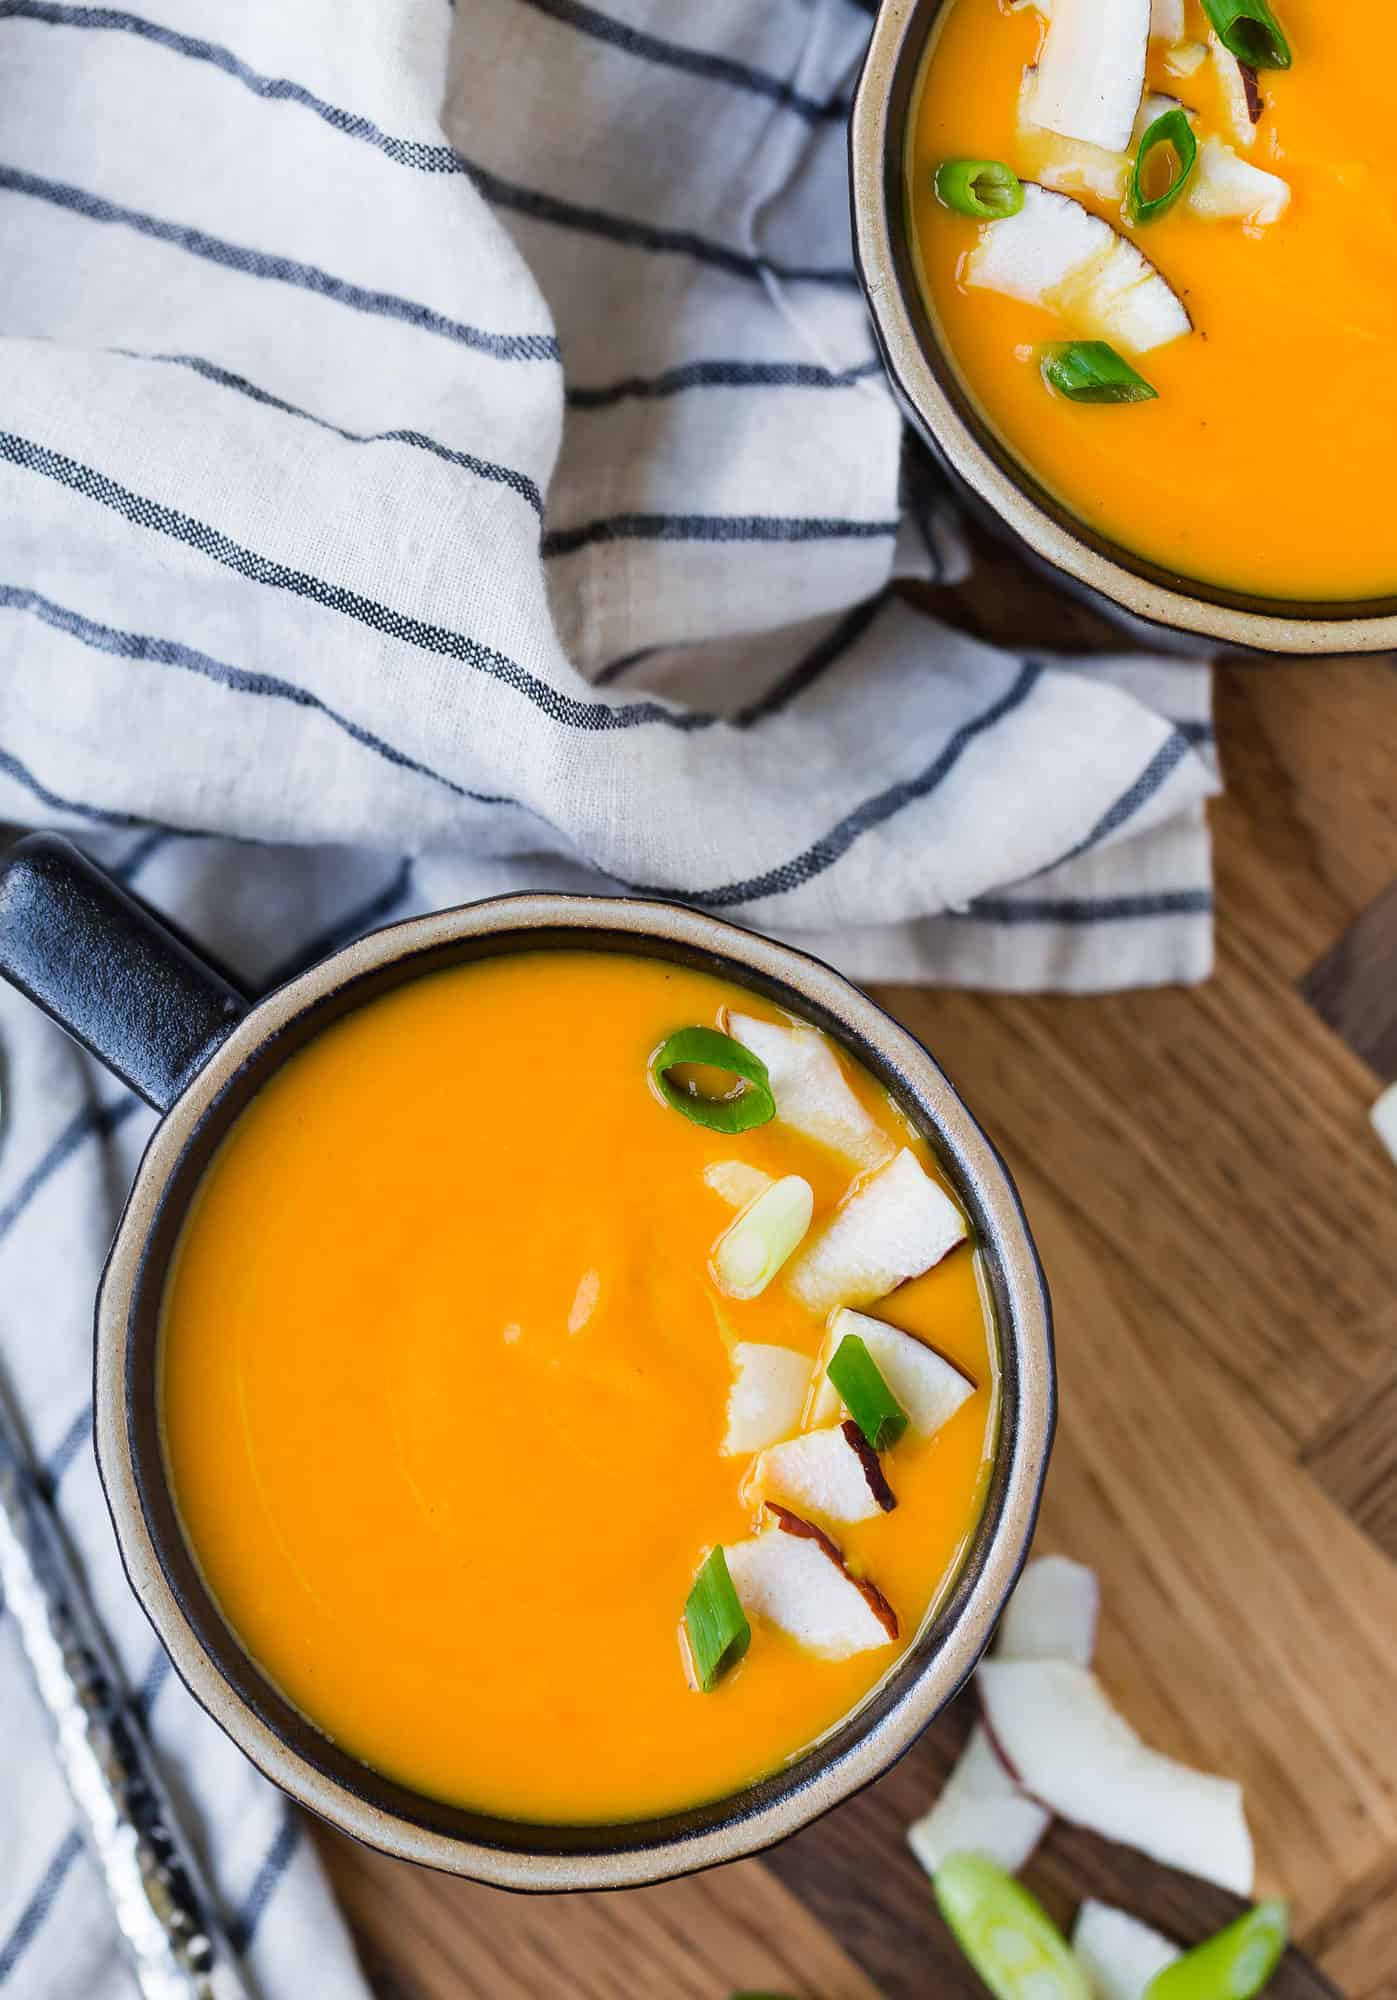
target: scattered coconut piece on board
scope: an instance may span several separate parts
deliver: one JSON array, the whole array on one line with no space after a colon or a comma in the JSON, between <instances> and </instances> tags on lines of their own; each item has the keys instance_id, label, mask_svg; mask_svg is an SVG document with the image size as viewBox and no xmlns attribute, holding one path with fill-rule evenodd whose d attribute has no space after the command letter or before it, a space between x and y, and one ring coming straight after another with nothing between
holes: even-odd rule
<instances>
[{"instance_id":1,"label":"scattered coconut piece on board","mask_svg":"<svg viewBox=\"0 0 1397 2000\"><path fill-rule=\"evenodd\" d=\"M812 1524L780 1506L770 1506L772 1521L758 1536L725 1549L728 1571L745 1612L770 1622L823 1657L839 1659L888 1644L898 1636L896 1613L872 1583L850 1575L838 1546Z\"/></svg>"},{"instance_id":2,"label":"scattered coconut piece on board","mask_svg":"<svg viewBox=\"0 0 1397 2000\"><path fill-rule=\"evenodd\" d=\"M871 1302L935 1265L967 1236L967 1223L958 1205L905 1148L887 1164L855 1184L825 1228L794 1266L788 1284L798 1301L814 1312L823 1313L840 1304Z\"/></svg>"},{"instance_id":3,"label":"scattered coconut piece on board","mask_svg":"<svg viewBox=\"0 0 1397 2000\"><path fill-rule=\"evenodd\" d=\"M1025 95L1025 109L1032 122L1054 132L1116 152L1126 150L1144 85L1151 16L1150 0L1055 0L1045 43Z\"/></svg>"},{"instance_id":4,"label":"scattered coconut piece on board","mask_svg":"<svg viewBox=\"0 0 1397 2000\"><path fill-rule=\"evenodd\" d=\"M964 267L964 282L1058 311L1082 331L1135 353L1145 353L1191 332L1191 322L1179 298L1136 245L1071 197L1026 182L1023 208L1016 215L984 224Z\"/></svg>"},{"instance_id":5,"label":"scattered coconut piece on board","mask_svg":"<svg viewBox=\"0 0 1397 2000\"><path fill-rule=\"evenodd\" d=\"M867 1445L856 1425L851 1421L810 1432L762 1451L753 1469L750 1491L759 1499L773 1498L843 1524L872 1519L894 1507L896 1501L882 1474L877 1456Z\"/></svg>"},{"instance_id":6,"label":"scattered coconut piece on board","mask_svg":"<svg viewBox=\"0 0 1397 2000\"><path fill-rule=\"evenodd\" d=\"M1194 76L1207 60L1208 50L1204 43L1193 41L1184 41L1176 44L1167 51L1164 58L1164 66L1170 75L1182 79Z\"/></svg>"},{"instance_id":7,"label":"scattered coconut piece on board","mask_svg":"<svg viewBox=\"0 0 1397 2000\"><path fill-rule=\"evenodd\" d=\"M1369 1118L1376 1135L1393 1159L1397 1162L1397 1083L1384 1091L1370 1108Z\"/></svg>"},{"instance_id":8,"label":"scattered coconut piece on board","mask_svg":"<svg viewBox=\"0 0 1397 2000\"><path fill-rule=\"evenodd\" d=\"M927 1437L939 1430L974 1393L976 1384L929 1344L879 1319L842 1307L832 1315L807 1421L811 1426L835 1420L842 1408L839 1396L824 1367L847 1334L861 1338L892 1393L907 1415L909 1433Z\"/></svg>"},{"instance_id":9,"label":"scattered coconut piece on board","mask_svg":"<svg viewBox=\"0 0 1397 2000\"><path fill-rule=\"evenodd\" d=\"M1002 1616L995 1643L996 1657L1008 1659L1055 1659L1089 1667L1094 1654L1099 1611L1099 1584L1094 1571L1065 1557L1053 1555L1036 1559L1026 1566Z\"/></svg>"},{"instance_id":10,"label":"scattered coconut piece on board","mask_svg":"<svg viewBox=\"0 0 1397 2000\"><path fill-rule=\"evenodd\" d=\"M976 1682L985 1721L1002 1758L1027 1793L1066 1819L1135 1848L1163 1864L1187 1871L1245 1896L1252 1892L1255 1862L1239 1784L1183 1765L1147 1747L1113 1706L1093 1674L1081 1666L1055 1661L992 1659L981 1664Z\"/></svg>"},{"instance_id":11,"label":"scattered coconut piece on board","mask_svg":"<svg viewBox=\"0 0 1397 2000\"><path fill-rule=\"evenodd\" d=\"M935 1806L908 1829L907 1839L919 1863L931 1875L951 1853L977 1852L1012 1873L1024 1866L1046 1833L1052 1817L1044 1807L1026 1797L1007 1772L982 1724L977 1723Z\"/></svg>"},{"instance_id":12,"label":"scattered coconut piece on board","mask_svg":"<svg viewBox=\"0 0 1397 2000\"><path fill-rule=\"evenodd\" d=\"M1200 218L1216 220L1237 220L1263 226L1277 221L1289 205L1292 190L1282 178L1244 161L1234 149L1211 135L1199 147L1196 168L1184 197L1184 205Z\"/></svg>"},{"instance_id":13,"label":"scattered coconut piece on board","mask_svg":"<svg viewBox=\"0 0 1397 2000\"><path fill-rule=\"evenodd\" d=\"M727 1404L727 1425L722 1450L728 1456L760 1451L790 1436L798 1428L812 1373L809 1357L776 1345L737 1342L730 1354L735 1373Z\"/></svg>"},{"instance_id":14,"label":"scattered coconut piece on board","mask_svg":"<svg viewBox=\"0 0 1397 2000\"><path fill-rule=\"evenodd\" d=\"M1183 40L1185 30L1185 15L1184 0L1151 0L1149 33L1150 39L1163 41L1172 46Z\"/></svg>"},{"instance_id":15,"label":"scattered coconut piece on board","mask_svg":"<svg viewBox=\"0 0 1397 2000\"><path fill-rule=\"evenodd\" d=\"M1181 1949L1163 1935L1126 1912L1090 1898L1081 1905L1072 1934L1072 1947L1100 2000L1143 2000L1154 1977L1182 1956Z\"/></svg>"},{"instance_id":16,"label":"scattered coconut piece on board","mask_svg":"<svg viewBox=\"0 0 1397 2000\"><path fill-rule=\"evenodd\" d=\"M703 1180L713 1191L735 1208L743 1208L772 1184L772 1176L744 1161L733 1159L712 1162L703 1169Z\"/></svg>"},{"instance_id":17,"label":"scattered coconut piece on board","mask_svg":"<svg viewBox=\"0 0 1397 2000\"><path fill-rule=\"evenodd\" d=\"M1208 47L1221 92L1225 110L1234 138L1239 145L1250 147L1255 141L1256 129L1264 107L1256 71L1233 55L1214 32L1209 34Z\"/></svg>"},{"instance_id":18,"label":"scattered coconut piece on board","mask_svg":"<svg viewBox=\"0 0 1397 2000\"><path fill-rule=\"evenodd\" d=\"M826 1035L809 1026L782 1025L736 1013L728 1013L726 1031L764 1063L776 1102L776 1119L867 1167L877 1163L894 1150L890 1141L855 1094Z\"/></svg>"}]
</instances>

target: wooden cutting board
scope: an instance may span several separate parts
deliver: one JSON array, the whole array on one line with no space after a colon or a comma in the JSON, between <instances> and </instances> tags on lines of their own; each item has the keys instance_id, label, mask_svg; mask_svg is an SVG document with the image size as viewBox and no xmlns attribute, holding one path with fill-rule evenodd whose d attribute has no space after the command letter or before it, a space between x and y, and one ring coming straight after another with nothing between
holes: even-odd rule
<instances>
[{"instance_id":1,"label":"wooden cutting board","mask_svg":"<svg viewBox=\"0 0 1397 2000\"><path fill-rule=\"evenodd\" d=\"M1057 1307L1063 1415L1039 1543L1096 1565L1104 1588L1100 1670L1125 1711L1151 1743L1244 1780L1264 1888L1290 1896L1307 1956L1292 1952L1272 1990L1277 2000L1397 1997L1397 1172L1366 1123L1381 1080L1397 1075L1397 674L1385 660L1302 668L1249 664L1220 673L1216 721L1230 791L1214 812L1220 914L1218 977L1206 987L1074 1000L889 989L880 997L932 1047L1010 1160L1039 1239ZM743 1987L824 2000L980 2000L983 1992L948 1942L903 1832L933 1798L969 1724L961 1704L881 1783L767 1857L659 1889L612 1896L524 1900L416 1871L321 1837L381 2000L719 1999ZM1087 1893L1119 1902L1186 1942L1208 1934L1236 1907L1228 1897L1074 1830L1056 1828L1027 1878L1064 1920ZM980 631L1065 646L1119 640L986 547L972 588L933 607Z\"/></svg>"}]
</instances>

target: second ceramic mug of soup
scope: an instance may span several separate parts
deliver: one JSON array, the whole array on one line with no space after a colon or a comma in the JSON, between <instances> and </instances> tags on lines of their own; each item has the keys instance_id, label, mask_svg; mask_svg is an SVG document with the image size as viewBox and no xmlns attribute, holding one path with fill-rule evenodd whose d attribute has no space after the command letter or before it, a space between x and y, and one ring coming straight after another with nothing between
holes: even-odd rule
<instances>
[{"instance_id":1,"label":"second ceramic mug of soup","mask_svg":"<svg viewBox=\"0 0 1397 2000\"><path fill-rule=\"evenodd\" d=\"M1028 1548L1051 1440L1054 1393L1047 1294L1004 1166L923 1048L838 975L793 950L667 904L528 894L418 919L361 940L253 1007L64 842L42 835L20 844L0 871L0 968L164 1113L138 1174L102 1283L97 1323L95 1442L127 1575L182 1678L251 1759L310 1810L385 1851L513 1889L624 1887L740 1856L793 1831L886 1769L962 1683L986 1643ZM870 1192L888 1207L861 1323L912 1421L880 1463L838 1405L772 1416L771 1401L820 1389L834 1224ZM655 1090L649 1058L674 1028L723 1025L766 1048L777 1117L728 1134L693 1121ZM800 1179L814 1195L815 1227L781 1284L748 1297L739 1272L715 1287L707 1253L761 1188ZM725 1546L753 1628L748 1656L703 1694L681 1634L685 1592L711 1546ZM897 1283L926 1262L926 1222L960 1244L925 1277ZM761 1443L818 1437L783 1459Z\"/></svg>"},{"instance_id":2,"label":"second ceramic mug of soup","mask_svg":"<svg viewBox=\"0 0 1397 2000\"><path fill-rule=\"evenodd\" d=\"M1286 42L1270 59L1291 65L1244 71L1212 33L1205 0L1130 0L1095 8L1081 0L881 0L852 116L851 167L856 254L893 384L918 428L978 504L1059 575L1133 616L1215 643L1298 654L1390 649L1397 644L1397 541L1385 495L1397 409L1389 360L1393 330L1387 218L1396 184L1386 139L1397 91L1372 56L1377 0L1338 10L1320 0L1275 0ZM954 211L974 198L936 189L937 167L954 159L1002 162L1022 180L1023 210L999 222ZM1134 368L1133 404L1071 398L1117 393L1121 384L1045 382L1041 362L1054 345L1108 340ZM1159 172L1172 159L1168 117L1190 158L1181 194L1142 218L1130 179L1147 132ZM1140 196L1148 206L1162 187L1141 167Z\"/></svg>"}]
</instances>

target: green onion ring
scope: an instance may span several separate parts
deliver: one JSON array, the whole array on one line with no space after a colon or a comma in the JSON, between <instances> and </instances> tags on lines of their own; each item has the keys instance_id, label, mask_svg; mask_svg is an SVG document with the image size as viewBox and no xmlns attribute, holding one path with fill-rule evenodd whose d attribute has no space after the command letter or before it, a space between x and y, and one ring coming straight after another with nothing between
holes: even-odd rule
<instances>
[{"instance_id":1,"label":"green onion ring","mask_svg":"<svg viewBox=\"0 0 1397 2000\"><path fill-rule=\"evenodd\" d=\"M1050 344L1041 351L1041 371L1046 382L1070 401L1087 404L1126 404L1156 399L1158 392L1106 342L1068 342Z\"/></svg>"},{"instance_id":2,"label":"green onion ring","mask_svg":"<svg viewBox=\"0 0 1397 2000\"><path fill-rule=\"evenodd\" d=\"M751 1628L731 1580L722 1546L714 1547L699 1570L686 1603L684 1616L694 1673L701 1691L710 1692L721 1677L745 1655L750 1644Z\"/></svg>"},{"instance_id":3,"label":"green onion ring","mask_svg":"<svg viewBox=\"0 0 1397 2000\"><path fill-rule=\"evenodd\" d=\"M1254 69L1289 69L1292 64L1292 53L1285 33L1265 0L1203 0L1204 9L1220 41L1236 59Z\"/></svg>"},{"instance_id":4,"label":"green onion ring","mask_svg":"<svg viewBox=\"0 0 1397 2000\"><path fill-rule=\"evenodd\" d=\"M729 1135L744 1132L769 1122L777 1111L766 1065L746 1047L716 1029L696 1026L681 1029L670 1035L651 1056L650 1075L661 1096L673 1108L698 1125ZM707 1098L674 1084L668 1072L682 1064L696 1064L726 1071L741 1079L745 1087L738 1093L721 1098Z\"/></svg>"},{"instance_id":5,"label":"green onion ring","mask_svg":"<svg viewBox=\"0 0 1397 2000\"><path fill-rule=\"evenodd\" d=\"M1179 198L1193 171L1197 156L1197 143L1186 112L1177 105L1158 116L1146 130L1140 142L1132 173L1128 197L1129 219L1137 225L1152 223L1166 213ZM1169 185L1161 195L1147 200L1143 190L1143 179L1149 157L1161 147L1171 147L1179 165Z\"/></svg>"},{"instance_id":6,"label":"green onion ring","mask_svg":"<svg viewBox=\"0 0 1397 2000\"><path fill-rule=\"evenodd\" d=\"M1267 1986L1286 1948L1289 1929L1289 1909L1282 1900L1263 1901L1205 1943L1188 1952L1158 1973L1146 1990L1145 2000L1212 2000L1212 1996L1225 1995L1227 2000L1251 2000Z\"/></svg>"},{"instance_id":7,"label":"green onion ring","mask_svg":"<svg viewBox=\"0 0 1397 2000\"><path fill-rule=\"evenodd\" d=\"M902 1435L908 1424L907 1414L892 1391L864 1341L857 1334L844 1335L829 1362L825 1372L871 1449L876 1453L890 1448Z\"/></svg>"},{"instance_id":8,"label":"green onion ring","mask_svg":"<svg viewBox=\"0 0 1397 2000\"><path fill-rule=\"evenodd\" d=\"M977 220L1003 219L1018 213L1023 207L1024 196L1021 182L1009 167L997 160L953 159L940 163L934 177L935 192L943 204L956 212Z\"/></svg>"}]
</instances>

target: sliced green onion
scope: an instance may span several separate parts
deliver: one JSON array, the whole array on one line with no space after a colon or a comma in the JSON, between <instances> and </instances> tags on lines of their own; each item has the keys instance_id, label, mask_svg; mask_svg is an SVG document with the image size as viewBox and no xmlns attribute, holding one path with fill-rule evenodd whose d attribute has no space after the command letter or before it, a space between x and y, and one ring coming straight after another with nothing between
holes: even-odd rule
<instances>
[{"instance_id":1,"label":"sliced green onion","mask_svg":"<svg viewBox=\"0 0 1397 2000\"><path fill-rule=\"evenodd\" d=\"M1083 341L1051 344L1042 350L1041 369L1047 383L1070 401L1091 404L1124 404L1156 399L1158 392L1107 343Z\"/></svg>"},{"instance_id":2,"label":"sliced green onion","mask_svg":"<svg viewBox=\"0 0 1397 2000\"><path fill-rule=\"evenodd\" d=\"M1018 213L1023 207L1024 196L1021 182L1008 166L994 160L955 159L942 162L936 171L934 181L935 192L944 205L961 214L979 220L1003 219Z\"/></svg>"},{"instance_id":3,"label":"sliced green onion","mask_svg":"<svg viewBox=\"0 0 1397 2000\"><path fill-rule=\"evenodd\" d=\"M1255 69L1289 69L1292 64L1292 53L1284 31L1265 0L1203 0L1204 9L1220 41L1237 60Z\"/></svg>"},{"instance_id":4,"label":"sliced green onion","mask_svg":"<svg viewBox=\"0 0 1397 2000\"><path fill-rule=\"evenodd\" d=\"M772 1120L776 1109L766 1065L746 1047L716 1029L696 1026L675 1031L653 1054L649 1068L654 1084L667 1103L698 1125L730 1135L746 1131ZM669 1072L688 1063L726 1071L742 1081L742 1089L721 1097L709 1097L676 1082Z\"/></svg>"},{"instance_id":5,"label":"sliced green onion","mask_svg":"<svg viewBox=\"0 0 1397 2000\"><path fill-rule=\"evenodd\" d=\"M1289 1932L1289 1910L1284 1901L1274 1900L1261 1903L1210 1940L1183 1955L1155 1976L1146 1991L1146 2000L1252 2000L1270 1981L1285 1949Z\"/></svg>"},{"instance_id":6,"label":"sliced green onion","mask_svg":"<svg viewBox=\"0 0 1397 2000\"><path fill-rule=\"evenodd\" d=\"M976 1972L997 2000L1093 2000L1089 1983L1065 1940L1036 1900L1012 1877L986 1859L972 1852L949 1855L934 1874L934 1892L943 1917Z\"/></svg>"},{"instance_id":7,"label":"sliced green onion","mask_svg":"<svg viewBox=\"0 0 1397 2000\"><path fill-rule=\"evenodd\" d=\"M1193 171L1197 156L1197 144L1187 113L1177 104L1152 121L1141 139L1133 168L1128 197L1128 210L1131 221L1137 224L1147 224L1158 219L1170 209L1179 198ZM1145 173L1151 157L1164 148L1172 149L1176 161L1176 169L1169 184L1161 194L1149 199L1144 192Z\"/></svg>"},{"instance_id":8,"label":"sliced green onion","mask_svg":"<svg viewBox=\"0 0 1397 2000\"><path fill-rule=\"evenodd\" d=\"M722 1546L717 1546L709 1554L699 1571L686 1602L684 1617L695 1678L701 1691L710 1692L722 1675L738 1663L750 1646L751 1628L733 1586Z\"/></svg>"},{"instance_id":9,"label":"sliced green onion","mask_svg":"<svg viewBox=\"0 0 1397 2000\"><path fill-rule=\"evenodd\" d=\"M881 1452L896 1443L907 1427L907 1414L892 1392L862 1338L852 1334L843 1336L825 1371L873 1452Z\"/></svg>"},{"instance_id":10,"label":"sliced green onion","mask_svg":"<svg viewBox=\"0 0 1397 2000\"><path fill-rule=\"evenodd\" d=\"M789 1175L775 1182L753 1199L715 1245L711 1260L714 1279L727 1296L747 1300L761 1294L807 1234L813 1214L814 1198L810 1184L798 1175Z\"/></svg>"}]
</instances>

